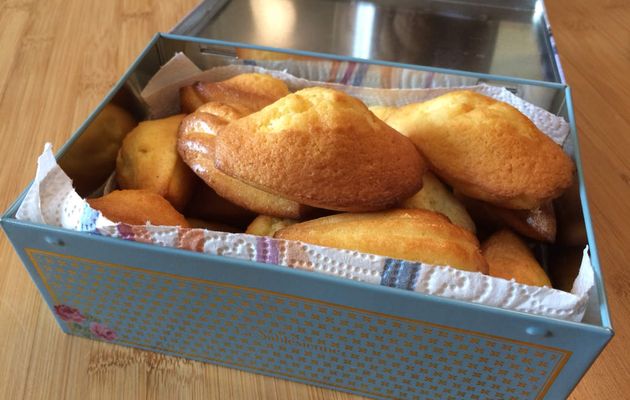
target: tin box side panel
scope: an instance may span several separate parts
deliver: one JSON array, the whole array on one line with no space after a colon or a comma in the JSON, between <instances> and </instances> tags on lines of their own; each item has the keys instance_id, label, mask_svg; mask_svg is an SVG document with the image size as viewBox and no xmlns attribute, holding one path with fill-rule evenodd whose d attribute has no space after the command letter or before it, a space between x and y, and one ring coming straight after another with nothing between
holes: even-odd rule
<instances>
[{"instance_id":1,"label":"tin box side panel","mask_svg":"<svg viewBox=\"0 0 630 400\"><path fill-rule=\"evenodd\" d=\"M162 41L157 43L164 46L169 49L169 54L162 55L167 60L175 54L171 49L178 48L180 52L185 50L188 44L197 43L203 45L219 46L226 49L233 48L239 48L277 52L320 59L343 61L352 62L359 64L368 64L422 71L475 78L481 81L502 81L511 83L553 88L564 88L564 84L525 78L521 78L501 75L495 75L445 68L436 67L389 61L366 59L356 57L331 54L319 52L276 48L268 46L261 46L229 41L201 38L165 33L160 33Z\"/></svg>"},{"instance_id":2,"label":"tin box side panel","mask_svg":"<svg viewBox=\"0 0 630 400\"><path fill-rule=\"evenodd\" d=\"M379 398L503 398L536 399L568 393L607 339L601 330L477 305L425 296L419 294L267 265L164 248L11 221L7 231L64 330L73 334L167 353Z\"/></svg>"},{"instance_id":3,"label":"tin box side panel","mask_svg":"<svg viewBox=\"0 0 630 400\"><path fill-rule=\"evenodd\" d=\"M574 153L574 157L577 168L577 174L579 182L579 189L584 221L588 238L589 250L595 276L596 290L600 311L603 326L612 329L612 325L608 306L603 277L591 215L588 198L580 152L579 143L571 93L570 88L566 88L566 106L569 122L571 126L571 138L573 141Z\"/></svg>"},{"instance_id":4,"label":"tin box side panel","mask_svg":"<svg viewBox=\"0 0 630 400\"><path fill-rule=\"evenodd\" d=\"M42 273L38 271L36 265L34 264L26 251L24 251L24 246L31 242L33 235L37 235L34 229L25 229L10 222L9 219L3 218L0 222L6 235L30 276L41 295L54 316L59 326L64 332L69 333L66 325L56 312L54 307L56 303ZM56 247L53 241L58 239L41 233L41 240L46 243L46 247L52 248ZM18 202L24 196L24 192L18 199Z\"/></svg>"}]
</instances>

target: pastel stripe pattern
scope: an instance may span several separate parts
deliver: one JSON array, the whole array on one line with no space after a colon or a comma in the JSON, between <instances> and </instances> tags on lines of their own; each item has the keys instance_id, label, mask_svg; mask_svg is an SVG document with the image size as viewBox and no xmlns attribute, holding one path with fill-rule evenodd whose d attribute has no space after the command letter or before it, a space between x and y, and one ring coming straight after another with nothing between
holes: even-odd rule
<instances>
[{"instance_id":1,"label":"pastel stripe pattern","mask_svg":"<svg viewBox=\"0 0 630 400\"><path fill-rule=\"evenodd\" d=\"M352 81L352 85L355 86L361 86L368 70L369 66L366 64L360 64L354 75L354 77Z\"/></svg>"},{"instance_id":2,"label":"pastel stripe pattern","mask_svg":"<svg viewBox=\"0 0 630 400\"><path fill-rule=\"evenodd\" d=\"M388 258L385 262L384 270L381 277L381 285L391 287L409 290L414 290L417 281L420 264L406 261Z\"/></svg>"},{"instance_id":3,"label":"pastel stripe pattern","mask_svg":"<svg viewBox=\"0 0 630 400\"><path fill-rule=\"evenodd\" d=\"M256 243L256 261L269 264L278 264L279 256L279 252L275 241L268 237L258 237Z\"/></svg>"},{"instance_id":4,"label":"pastel stripe pattern","mask_svg":"<svg viewBox=\"0 0 630 400\"><path fill-rule=\"evenodd\" d=\"M353 74L356 67L356 63L352 62L346 64L346 70L342 78L339 82L339 83L344 84L348 84L348 83L351 79Z\"/></svg>"},{"instance_id":5,"label":"pastel stripe pattern","mask_svg":"<svg viewBox=\"0 0 630 400\"><path fill-rule=\"evenodd\" d=\"M337 82L337 76L339 69L339 67L341 63L338 61L332 61L332 65L328 76L327 82Z\"/></svg>"}]
</instances>

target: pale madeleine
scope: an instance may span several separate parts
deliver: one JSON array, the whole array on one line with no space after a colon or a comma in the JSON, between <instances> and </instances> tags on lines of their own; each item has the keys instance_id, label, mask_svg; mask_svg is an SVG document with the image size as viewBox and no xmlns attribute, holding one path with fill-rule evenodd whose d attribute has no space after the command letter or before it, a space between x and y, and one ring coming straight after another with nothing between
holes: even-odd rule
<instances>
[{"instance_id":1,"label":"pale madeleine","mask_svg":"<svg viewBox=\"0 0 630 400\"><path fill-rule=\"evenodd\" d=\"M464 206L434 174L428 170L423 177L423 185L422 189L411 197L403 201L398 207L405 208L424 209L441 213L447 217L453 223L475 233L476 229L475 224Z\"/></svg>"},{"instance_id":2,"label":"pale madeleine","mask_svg":"<svg viewBox=\"0 0 630 400\"><path fill-rule=\"evenodd\" d=\"M551 283L547 275L525 243L515 234L508 230L503 230L494 234L482 244L482 252L489 266L489 275L509 280L513 279L517 282L524 284L536 286L543 286L552 287Z\"/></svg>"},{"instance_id":3,"label":"pale madeleine","mask_svg":"<svg viewBox=\"0 0 630 400\"><path fill-rule=\"evenodd\" d=\"M121 189L143 189L152 191L160 195L170 202L176 209L183 210L193 193L195 181L194 175L190 169L182 160L177 151L177 140L179 124L185 116L180 114L166 118L142 122L125 137L116 160L116 177L118 185Z\"/></svg>"}]
</instances>

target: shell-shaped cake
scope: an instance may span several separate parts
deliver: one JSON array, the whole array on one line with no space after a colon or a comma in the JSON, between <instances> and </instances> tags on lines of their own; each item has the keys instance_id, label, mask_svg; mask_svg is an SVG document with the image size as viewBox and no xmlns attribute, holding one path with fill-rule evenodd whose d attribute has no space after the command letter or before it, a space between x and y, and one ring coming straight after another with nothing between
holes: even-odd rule
<instances>
[{"instance_id":1,"label":"shell-shaped cake","mask_svg":"<svg viewBox=\"0 0 630 400\"><path fill-rule=\"evenodd\" d=\"M311 206L340 211L367 211L387 209L417 192L422 185L422 177L426 168L424 160L411 141L374 116L358 99L339 91L320 87L314 87L301 90L285 97L257 112L228 124L218 135L215 156L217 168L229 175L261 189Z\"/></svg>"},{"instance_id":2,"label":"shell-shaped cake","mask_svg":"<svg viewBox=\"0 0 630 400\"><path fill-rule=\"evenodd\" d=\"M120 222L133 225L143 225L150 223L154 225L177 226L185 228L189 227L189 224L183 215L178 212L170 203L157 193L147 190L117 190L98 198L94 198L86 200L92 208L99 210L104 216L114 222Z\"/></svg>"},{"instance_id":3,"label":"shell-shaped cake","mask_svg":"<svg viewBox=\"0 0 630 400\"><path fill-rule=\"evenodd\" d=\"M290 93L287 86L283 81L266 74L252 73L238 75L220 82L197 82L192 85L180 88L180 100L183 113L192 113L205 103L214 102L228 104L247 114L258 110L280 98Z\"/></svg>"},{"instance_id":4,"label":"shell-shaped cake","mask_svg":"<svg viewBox=\"0 0 630 400\"><path fill-rule=\"evenodd\" d=\"M312 208L282 197L266 192L225 174L215 167L215 145L217 133L227 125L229 121L238 119L242 116L229 106L222 103L211 103L202 106L195 112L185 117L180 125L178 143L178 151L184 161L208 186L212 188L221 196L237 205L253 212L283 218L300 218L308 214Z\"/></svg>"},{"instance_id":5,"label":"shell-shaped cake","mask_svg":"<svg viewBox=\"0 0 630 400\"><path fill-rule=\"evenodd\" d=\"M463 270L486 273L488 266L482 255L477 238L468 230L453 224L443 215L432 211L416 209L394 209L388 211L369 213L350 213L333 215L292 225L277 231L273 237L284 239L295 240L322 246L352 250L399 259L422 262L435 265L447 265Z\"/></svg>"},{"instance_id":6,"label":"shell-shaped cake","mask_svg":"<svg viewBox=\"0 0 630 400\"><path fill-rule=\"evenodd\" d=\"M178 128L185 115L181 114L161 119L143 121L125 137L116 160L116 177L118 186L122 189L139 189L148 190L156 193L168 200L176 209L182 210L190 199L194 189L195 180L194 175L180 157L177 151L177 144Z\"/></svg>"},{"instance_id":7,"label":"shell-shaped cake","mask_svg":"<svg viewBox=\"0 0 630 400\"><path fill-rule=\"evenodd\" d=\"M502 230L489 237L482 245L482 252L489 265L489 275L509 280L513 279L517 282L528 285L537 286L543 286L552 287L551 282L543 269L525 243L515 234L509 230Z\"/></svg>"},{"instance_id":8,"label":"shell-shaped cake","mask_svg":"<svg viewBox=\"0 0 630 400\"><path fill-rule=\"evenodd\" d=\"M511 105L471 91L454 91L425 102L407 105L385 116L387 124L410 138L426 157L433 171L456 190L470 197L486 201L505 208L522 209L532 209L558 196L571 185L575 168L572 161L559 146L537 128L533 122Z\"/></svg>"}]
</instances>

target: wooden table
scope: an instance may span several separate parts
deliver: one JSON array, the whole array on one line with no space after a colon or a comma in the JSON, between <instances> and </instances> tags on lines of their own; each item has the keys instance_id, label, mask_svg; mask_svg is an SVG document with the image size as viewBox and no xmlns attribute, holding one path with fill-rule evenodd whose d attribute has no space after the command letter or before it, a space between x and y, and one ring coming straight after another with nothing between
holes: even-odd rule
<instances>
[{"instance_id":1,"label":"wooden table","mask_svg":"<svg viewBox=\"0 0 630 400\"><path fill-rule=\"evenodd\" d=\"M157 30L166 31L193 7L197 0L171 0L67 1L3 0L0 4L0 135L4 165L0 170L0 208L5 209L34 175L36 158L48 140L58 149L96 105ZM547 5L568 81L573 89L580 141L589 197L611 309L617 335L572 394L573 399L620 399L629 397L630 311L630 259L627 246L630 242L630 34L630 3L626 0L549 0ZM4 235L0 243L0 399L164 398L250 399L355 399L359 397L234 370L68 336L61 332Z\"/></svg>"}]
</instances>

